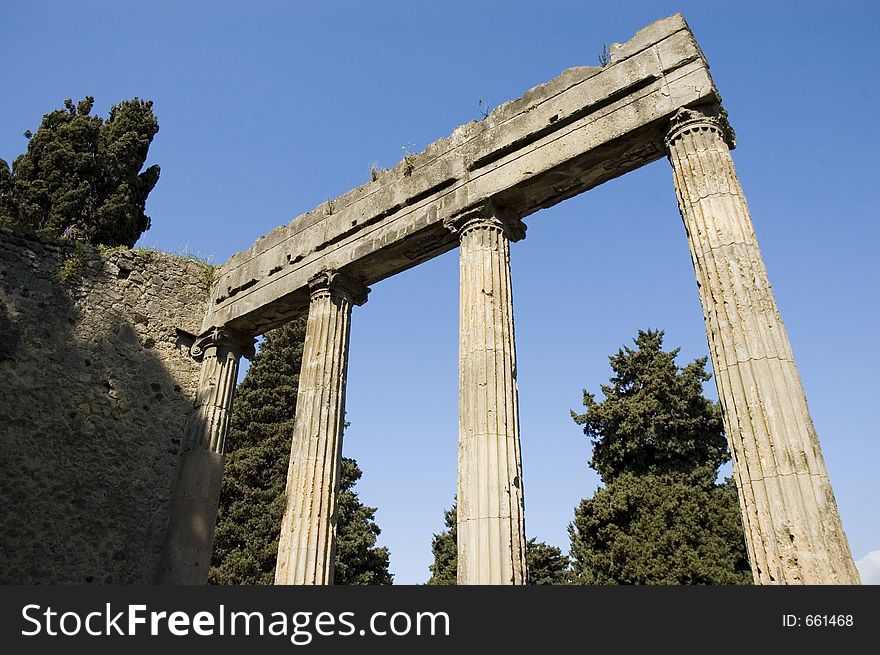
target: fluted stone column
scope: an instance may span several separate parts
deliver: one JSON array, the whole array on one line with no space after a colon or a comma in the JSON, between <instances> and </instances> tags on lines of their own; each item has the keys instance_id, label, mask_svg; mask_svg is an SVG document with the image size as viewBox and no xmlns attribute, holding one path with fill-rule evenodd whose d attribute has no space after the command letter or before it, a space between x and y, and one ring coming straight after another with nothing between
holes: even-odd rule
<instances>
[{"instance_id":1,"label":"fluted stone column","mask_svg":"<svg viewBox=\"0 0 880 655\"><path fill-rule=\"evenodd\" d=\"M335 271L326 271L310 279L311 296L298 390L294 431L286 488L287 502L280 535L274 584L315 585L333 584L336 517L336 497L339 483L351 308L365 303L368 291L364 286Z\"/></svg>"},{"instance_id":2,"label":"fluted stone column","mask_svg":"<svg viewBox=\"0 0 880 655\"><path fill-rule=\"evenodd\" d=\"M200 378L195 410L189 417L180 446L180 460L158 579L161 584L203 584L207 581L222 480L226 432L237 379L239 362L242 355L253 357L253 340L226 329L214 329L198 339L190 350L193 358L201 362Z\"/></svg>"},{"instance_id":3,"label":"fluted stone column","mask_svg":"<svg viewBox=\"0 0 880 655\"><path fill-rule=\"evenodd\" d=\"M666 140L681 213L685 225L706 322L710 351L737 483L748 551L756 584L859 584L859 578L842 524L788 338L775 302L742 190L729 152L734 140L723 110L716 106L678 111Z\"/></svg>"},{"instance_id":4,"label":"fluted stone column","mask_svg":"<svg viewBox=\"0 0 880 655\"><path fill-rule=\"evenodd\" d=\"M446 222L460 237L459 445L458 454L457 526L458 544L458 584L526 584L524 513L509 243L525 237L525 226L521 221L504 219L491 203Z\"/></svg>"}]
</instances>

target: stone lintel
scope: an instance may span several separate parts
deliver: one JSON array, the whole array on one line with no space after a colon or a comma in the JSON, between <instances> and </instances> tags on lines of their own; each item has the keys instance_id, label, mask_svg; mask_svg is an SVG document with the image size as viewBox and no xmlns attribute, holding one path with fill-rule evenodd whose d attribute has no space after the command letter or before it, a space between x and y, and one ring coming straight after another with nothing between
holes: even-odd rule
<instances>
[{"instance_id":1,"label":"stone lintel","mask_svg":"<svg viewBox=\"0 0 880 655\"><path fill-rule=\"evenodd\" d=\"M450 136L432 143L424 151L408 156L393 169L261 237L252 247L233 256L217 272L203 330L225 325L246 334L260 334L306 311L310 299L309 279L323 270L336 270L370 285L459 246L457 236L444 227L444 221L491 199L522 218L667 155L664 139L670 118L682 107L719 102L706 62L683 17L675 15L648 26L627 43L614 48L608 66L582 66L566 70L560 76L495 109L487 118L460 126Z\"/></svg>"}]
</instances>

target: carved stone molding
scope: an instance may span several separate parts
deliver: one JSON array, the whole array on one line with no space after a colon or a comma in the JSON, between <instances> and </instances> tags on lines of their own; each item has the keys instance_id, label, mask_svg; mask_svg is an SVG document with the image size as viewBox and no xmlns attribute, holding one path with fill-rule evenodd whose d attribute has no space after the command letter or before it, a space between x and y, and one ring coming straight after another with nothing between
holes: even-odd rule
<instances>
[{"instance_id":1,"label":"carved stone molding","mask_svg":"<svg viewBox=\"0 0 880 655\"><path fill-rule=\"evenodd\" d=\"M667 149L680 137L691 132L710 130L719 134L727 144L730 149L734 149L736 145L735 133L728 120L728 113L721 105L713 104L679 109L670 121L670 128L665 138Z\"/></svg>"},{"instance_id":2,"label":"carved stone molding","mask_svg":"<svg viewBox=\"0 0 880 655\"><path fill-rule=\"evenodd\" d=\"M443 223L445 228L456 234L461 239L470 231L474 229L495 229L503 233L512 242L520 241L526 236L526 225L522 220L507 213L491 202L486 202L445 219Z\"/></svg>"},{"instance_id":3,"label":"carved stone molding","mask_svg":"<svg viewBox=\"0 0 880 655\"><path fill-rule=\"evenodd\" d=\"M355 305L359 306L365 304L370 290L361 282L343 273L333 270L324 270L313 276L309 281L309 286L312 300L325 295L345 298Z\"/></svg>"},{"instance_id":4,"label":"carved stone molding","mask_svg":"<svg viewBox=\"0 0 880 655\"><path fill-rule=\"evenodd\" d=\"M214 328L196 339L190 349L190 355L197 363L202 361L207 350L212 348L225 347L235 351L239 356L243 356L249 359L253 358L255 353L255 342L253 338L245 336L229 328Z\"/></svg>"}]
</instances>

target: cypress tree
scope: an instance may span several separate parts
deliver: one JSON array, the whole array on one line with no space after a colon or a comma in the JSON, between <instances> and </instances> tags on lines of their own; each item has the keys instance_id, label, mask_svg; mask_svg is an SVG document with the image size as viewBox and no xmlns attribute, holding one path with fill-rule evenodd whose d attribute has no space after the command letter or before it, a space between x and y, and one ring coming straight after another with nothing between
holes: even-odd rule
<instances>
[{"instance_id":1,"label":"cypress tree","mask_svg":"<svg viewBox=\"0 0 880 655\"><path fill-rule=\"evenodd\" d=\"M389 552L387 547L376 547L376 541L381 531L375 521L376 508L366 506L361 503L354 489L356 482L362 477L362 473L355 460L343 458L337 509L338 515L334 585L391 585L393 576L389 571Z\"/></svg>"},{"instance_id":2,"label":"cypress tree","mask_svg":"<svg viewBox=\"0 0 880 655\"><path fill-rule=\"evenodd\" d=\"M571 574L569 558L558 548L531 538L526 543L527 585L542 585L565 584L571 582ZM454 505L443 513L446 530L434 535L432 542L434 562L428 567L432 574L426 584L433 585L457 585L457 537L456 522L457 518L456 505Z\"/></svg>"},{"instance_id":3,"label":"cypress tree","mask_svg":"<svg viewBox=\"0 0 880 655\"><path fill-rule=\"evenodd\" d=\"M268 332L244 379L237 389L226 442L227 454L209 581L214 584L273 584L278 538L285 504L284 492L295 412L295 404L305 331L305 318ZM337 542L335 584L391 584L388 549L375 547L380 530L374 520L376 510L361 503L353 487L362 474L354 460L343 458L338 499Z\"/></svg>"},{"instance_id":4,"label":"cypress tree","mask_svg":"<svg viewBox=\"0 0 880 655\"><path fill-rule=\"evenodd\" d=\"M455 585L457 580L457 529L456 525L457 517L456 507L454 503L451 508L444 511L444 523L446 529L433 536L432 543L432 550L434 557L434 561L429 567L431 575L426 584L433 585Z\"/></svg>"},{"instance_id":5,"label":"cypress tree","mask_svg":"<svg viewBox=\"0 0 880 655\"><path fill-rule=\"evenodd\" d=\"M96 244L133 246L142 233L149 228L150 219L145 213L146 198L159 179L160 167L154 164L142 171L152 139L158 131L158 122L152 111L152 102L134 98L114 105L107 120L91 115L94 99L89 96L75 104L68 98L64 103L65 107L46 114L35 133L24 132L28 142L27 151L15 159L11 167L0 158L0 223L56 236L81 240Z\"/></svg>"},{"instance_id":6,"label":"cypress tree","mask_svg":"<svg viewBox=\"0 0 880 655\"><path fill-rule=\"evenodd\" d=\"M590 464L599 474L605 486L579 504L569 530L574 573L583 584L749 584L751 580L735 487L730 480L717 484L718 467L729 459L719 406L702 395L702 384L712 378L705 368L707 360L702 357L682 368L675 363L679 350L662 351L663 331L638 331L635 350L625 346L609 358L613 374L609 385L602 385L603 401L584 390L584 414L571 414L592 440L593 450Z\"/></svg>"}]
</instances>

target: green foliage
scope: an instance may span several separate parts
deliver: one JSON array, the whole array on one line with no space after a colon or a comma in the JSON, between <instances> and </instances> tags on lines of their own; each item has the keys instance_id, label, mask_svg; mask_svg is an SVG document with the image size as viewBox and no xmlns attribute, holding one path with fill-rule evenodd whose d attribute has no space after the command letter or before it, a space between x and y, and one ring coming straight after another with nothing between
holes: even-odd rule
<instances>
[{"instance_id":1,"label":"green foliage","mask_svg":"<svg viewBox=\"0 0 880 655\"><path fill-rule=\"evenodd\" d=\"M562 552L560 548L538 541L533 536L526 544L527 584L532 585L550 585L567 584L572 582L572 574L569 557Z\"/></svg>"},{"instance_id":2,"label":"green foliage","mask_svg":"<svg viewBox=\"0 0 880 655\"><path fill-rule=\"evenodd\" d=\"M569 558L558 548L531 538L526 543L527 585L542 585L565 584L572 581ZM432 575L427 582L428 585L457 585L457 507L455 502L452 507L444 512L444 519L446 530L434 535L432 542L434 561L429 567Z\"/></svg>"},{"instance_id":3,"label":"green foliage","mask_svg":"<svg viewBox=\"0 0 880 655\"><path fill-rule=\"evenodd\" d=\"M337 533L334 584L341 585L392 585L392 576L389 571L389 550L385 547L376 547L377 538L381 531L375 521L376 508L364 506L353 489L356 483L363 475L354 459L343 458L337 507Z\"/></svg>"},{"instance_id":4,"label":"green foliage","mask_svg":"<svg viewBox=\"0 0 880 655\"><path fill-rule=\"evenodd\" d=\"M203 275L201 280L204 287L206 291L210 291L211 286L213 282L216 271L215 267L212 264L204 263Z\"/></svg>"},{"instance_id":5,"label":"green foliage","mask_svg":"<svg viewBox=\"0 0 880 655\"><path fill-rule=\"evenodd\" d=\"M60 282L66 286L72 286L79 282L82 278L87 266L87 254L85 249L81 243L77 241L74 245L72 252L66 257L58 271L58 278Z\"/></svg>"},{"instance_id":6,"label":"green foliage","mask_svg":"<svg viewBox=\"0 0 880 655\"><path fill-rule=\"evenodd\" d=\"M97 249L102 257L106 257L114 253L121 252L128 250L128 247L124 245L113 246L109 246L102 244L98 244Z\"/></svg>"},{"instance_id":7,"label":"green foliage","mask_svg":"<svg viewBox=\"0 0 880 655\"><path fill-rule=\"evenodd\" d=\"M306 322L300 319L268 333L247 374L237 390L226 441L227 456L209 581L214 584L273 584L278 537L285 504L284 492L295 413L295 404ZM375 509L361 504L353 488L362 473L354 460L343 459L338 500L336 571L335 584L391 584L388 549L374 547L380 530L374 521Z\"/></svg>"},{"instance_id":8,"label":"green foliage","mask_svg":"<svg viewBox=\"0 0 880 655\"><path fill-rule=\"evenodd\" d=\"M457 507L455 503L451 508L444 511L444 519L446 530L434 535L432 542L432 549L434 556L434 563L428 566L432 576L427 580L427 585L455 585L457 580Z\"/></svg>"},{"instance_id":9,"label":"green foliage","mask_svg":"<svg viewBox=\"0 0 880 655\"><path fill-rule=\"evenodd\" d=\"M183 244L176 248L170 249L161 248L155 244L145 243L144 244L132 250L137 254L151 255L160 254L165 254L174 256L213 267L213 255L209 254L204 254L200 251L192 249L188 244Z\"/></svg>"},{"instance_id":10,"label":"green foliage","mask_svg":"<svg viewBox=\"0 0 880 655\"><path fill-rule=\"evenodd\" d=\"M415 144L409 144L402 146L403 155L403 176L410 176L414 170L414 165L415 151L414 153Z\"/></svg>"},{"instance_id":11,"label":"green foliage","mask_svg":"<svg viewBox=\"0 0 880 655\"><path fill-rule=\"evenodd\" d=\"M16 217L17 211L14 195L14 178L8 163L0 157L0 226L5 224L15 226L18 222Z\"/></svg>"},{"instance_id":12,"label":"green foliage","mask_svg":"<svg viewBox=\"0 0 880 655\"><path fill-rule=\"evenodd\" d=\"M605 399L598 403L593 395L584 391L585 414L571 414L593 440L594 450L590 465L599 472L606 487L580 503L569 529L574 573L582 584L749 584L751 576L746 554L736 491L730 481L716 485L718 466L729 459L718 405L702 396L702 383L710 379L704 357L681 369L674 363L679 350L662 351L663 331L638 332L635 349L625 348L609 358L614 374L609 385L601 386Z\"/></svg>"},{"instance_id":13,"label":"green foliage","mask_svg":"<svg viewBox=\"0 0 880 655\"><path fill-rule=\"evenodd\" d=\"M701 473L714 481L719 466L729 459L719 406L702 396L702 383L711 379L711 375L705 370L706 358L700 358L681 369L674 363L680 349L667 352L661 351L663 331L639 331L635 341L637 349L625 347L609 358L614 374L609 385L601 385L604 401L597 402L594 395L585 390L582 398L587 412L579 415L571 412L575 422L584 426L585 435L592 437L593 452L590 464L606 484L622 473L644 474L674 472Z\"/></svg>"},{"instance_id":14,"label":"green foliage","mask_svg":"<svg viewBox=\"0 0 880 655\"><path fill-rule=\"evenodd\" d=\"M583 584L750 584L752 579L746 555L735 487L729 480L721 485L698 481L679 475L639 475L624 473L605 488L597 490L591 499L582 500L575 512L575 520L569 528L574 571Z\"/></svg>"},{"instance_id":15,"label":"green foliage","mask_svg":"<svg viewBox=\"0 0 880 655\"><path fill-rule=\"evenodd\" d=\"M158 130L158 123L152 111L152 102L138 99L126 100L112 107L107 120L90 115L95 99L88 97L75 104L68 98L64 108L45 114L36 133L26 132L28 150L14 160L11 169L6 161L0 160L0 223L61 237L76 239L96 244L132 246L142 233L149 228L150 220L144 213L147 196L158 181L160 170L156 164L140 172L146 160L150 143Z\"/></svg>"},{"instance_id":16,"label":"green foliage","mask_svg":"<svg viewBox=\"0 0 880 655\"><path fill-rule=\"evenodd\" d=\"M382 173L386 172L387 169L380 167L377 162L371 162L369 166L370 177L371 181L377 181Z\"/></svg>"},{"instance_id":17,"label":"green foliage","mask_svg":"<svg viewBox=\"0 0 880 655\"><path fill-rule=\"evenodd\" d=\"M160 251L150 248L140 247L132 250L133 254L141 260L145 264L150 264L155 262L160 252Z\"/></svg>"}]
</instances>

